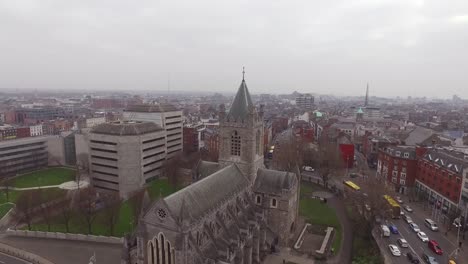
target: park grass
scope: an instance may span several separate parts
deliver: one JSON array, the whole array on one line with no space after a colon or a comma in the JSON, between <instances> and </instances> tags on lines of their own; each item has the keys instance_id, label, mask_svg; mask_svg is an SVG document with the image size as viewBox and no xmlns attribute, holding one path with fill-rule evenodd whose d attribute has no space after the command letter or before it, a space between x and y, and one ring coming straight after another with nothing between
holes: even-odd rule
<instances>
[{"instance_id":1,"label":"park grass","mask_svg":"<svg viewBox=\"0 0 468 264\"><path fill-rule=\"evenodd\" d=\"M117 222L114 228L114 232L113 236L118 237L122 237L126 234L131 233L134 229L136 225L133 221L132 205L128 200L123 202L120 208ZM167 179L159 179L152 182L147 188L151 200L157 199L161 194L164 198L177 190L168 183ZM92 235L111 236L109 224L105 221L105 214L104 210L98 211L98 213L96 218L91 227ZM77 211L71 219L69 226L70 228L69 233L80 234L88 234L87 224ZM52 221L50 232L60 232L64 233L67 231L60 214L52 219ZM41 222L43 223L32 224L32 230L39 231L48 231L47 223ZM27 230L27 227L23 228Z\"/></svg>"},{"instance_id":2,"label":"park grass","mask_svg":"<svg viewBox=\"0 0 468 264\"><path fill-rule=\"evenodd\" d=\"M161 197L165 197L177 191L178 189L172 186L167 179L160 179L153 181L147 186L147 190L150 198L152 201L156 199L161 196Z\"/></svg>"},{"instance_id":3,"label":"park grass","mask_svg":"<svg viewBox=\"0 0 468 264\"><path fill-rule=\"evenodd\" d=\"M1 190L0 195L0 204L3 204L8 202L15 203L21 192L19 191L13 190L9 190L8 198L9 197L8 201L7 202L6 196L6 192L5 190Z\"/></svg>"},{"instance_id":4,"label":"park grass","mask_svg":"<svg viewBox=\"0 0 468 264\"><path fill-rule=\"evenodd\" d=\"M10 203L4 203L6 204L1 204L0 207L0 219L4 217L11 208L13 208L14 205Z\"/></svg>"},{"instance_id":5,"label":"park grass","mask_svg":"<svg viewBox=\"0 0 468 264\"><path fill-rule=\"evenodd\" d=\"M49 168L45 169L24 174L11 180L10 183L12 187L21 188L25 188L45 186L55 185L59 185L65 182L71 181L75 179L75 170L68 168L56 167L58 168Z\"/></svg>"},{"instance_id":6,"label":"park grass","mask_svg":"<svg viewBox=\"0 0 468 264\"><path fill-rule=\"evenodd\" d=\"M340 223L338 218L335 212L328 204L324 203L318 199L305 198L300 200L299 208L299 212L306 220L309 223L326 227L326 226L330 226L335 228L335 236L332 245L334 249L335 255L341 247L342 239L342 231Z\"/></svg>"},{"instance_id":7,"label":"park grass","mask_svg":"<svg viewBox=\"0 0 468 264\"><path fill-rule=\"evenodd\" d=\"M114 232L113 236L121 237L133 231L135 225L132 221L132 212L131 205L127 200L121 205L117 222L114 227ZM105 219L105 211L99 211L91 227L91 235L111 236L110 228L108 223ZM78 234L88 234L88 228L84 218L76 211L71 218L69 225L69 233ZM61 216L59 215L52 218L50 230L52 232L57 232L66 233L66 227ZM33 224L31 229L35 231L49 231L46 222L39 223ZM27 227L22 228L27 230Z\"/></svg>"}]
</instances>

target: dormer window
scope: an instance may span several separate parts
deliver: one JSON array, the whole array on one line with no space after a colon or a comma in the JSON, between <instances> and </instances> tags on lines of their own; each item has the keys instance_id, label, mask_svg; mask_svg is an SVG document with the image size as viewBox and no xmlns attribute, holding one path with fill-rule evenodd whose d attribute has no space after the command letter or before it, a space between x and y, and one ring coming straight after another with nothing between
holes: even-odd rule
<instances>
[{"instance_id":1,"label":"dormer window","mask_svg":"<svg viewBox=\"0 0 468 264\"><path fill-rule=\"evenodd\" d=\"M395 154L398 158L401 154L401 152L400 151L396 151L396 154Z\"/></svg>"},{"instance_id":2,"label":"dormer window","mask_svg":"<svg viewBox=\"0 0 468 264\"><path fill-rule=\"evenodd\" d=\"M404 157L406 158L409 158L409 153L404 153Z\"/></svg>"}]
</instances>

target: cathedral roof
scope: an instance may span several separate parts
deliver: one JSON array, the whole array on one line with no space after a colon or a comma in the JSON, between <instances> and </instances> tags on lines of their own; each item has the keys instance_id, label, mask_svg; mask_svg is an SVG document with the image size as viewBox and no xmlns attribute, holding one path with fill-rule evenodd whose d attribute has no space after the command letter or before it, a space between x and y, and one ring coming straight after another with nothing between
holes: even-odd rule
<instances>
[{"instance_id":1,"label":"cathedral roof","mask_svg":"<svg viewBox=\"0 0 468 264\"><path fill-rule=\"evenodd\" d=\"M197 178L200 179L204 178L212 174L220 169L220 167L219 163L214 162L206 161L201 160L198 164L197 169Z\"/></svg>"},{"instance_id":2,"label":"cathedral roof","mask_svg":"<svg viewBox=\"0 0 468 264\"><path fill-rule=\"evenodd\" d=\"M249 181L242 173L236 165L230 165L183 189L165 198L164 200L170 210L176 215L180 214L182 206L184 209L184 215L189 215L194 218L200 217L217 206L221 202L227 199L236 193L247 188L249 185Z\"/></svg>"},{"instance_id":3,"label":"cathedral roof","mask_svg":"<svg viewBox=\"0 0 468 264\"><path fill-rule=\"evenodd\" d=\"M258 169L257 176L253 187L255 192L259 192L269 194L276 194L281 195L283 190L288 190L292 188L297 180L295 174L283 171L270 170L266 169Z\"/></svg>"},{"instance_id":4,"label":"cathedral roof","mask_svg":"<svg viewBox=\"0 0 468 264\"><path fill-rule=\"evenodd\" d=\"M245 117L249 114L250 108L253 108L254 106L252 102L251 97L246 84L245 80L243 79L241 84L234 99L234 100L231 105L228 116L235 119L245 119Z\"/></svg>"}]
</instances>

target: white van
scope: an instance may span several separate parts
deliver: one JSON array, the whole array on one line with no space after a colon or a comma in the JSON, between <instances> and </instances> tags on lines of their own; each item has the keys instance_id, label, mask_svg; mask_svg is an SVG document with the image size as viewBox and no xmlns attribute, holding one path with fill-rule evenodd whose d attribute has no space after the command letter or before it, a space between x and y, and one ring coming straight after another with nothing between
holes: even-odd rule
<instances>
[{"instance_id":1,"label":"white van","mask_svg":"<svg viewBox=\"0 0 468 264\"><path fill-rule=\"evenodd\" d=\"M438 227L436 223L433 220L429 219L425 219L424 222L427 227L433 231L438 231Z\"/></svg>"},{"instance_id":2,"label":"white van","mask_svg":"<svg viewBox=\"0 0 468 264\"><path fill-rule=\"evenodd\" d=\"M381 225L381 230L382 234L384 237L388 237L390 236L390 232L389 228L385 225Z\"/></svg>"}]
</instances>

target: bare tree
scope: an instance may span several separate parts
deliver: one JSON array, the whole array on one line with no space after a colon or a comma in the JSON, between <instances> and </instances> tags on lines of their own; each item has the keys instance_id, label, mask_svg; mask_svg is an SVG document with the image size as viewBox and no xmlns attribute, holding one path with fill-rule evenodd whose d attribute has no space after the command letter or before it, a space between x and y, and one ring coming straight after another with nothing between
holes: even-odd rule
<instances>
[{"instance_id":1,"label":"bare tree","mask_svg":"<svg viewBox=\"0 0 468 264\"><path fill-rule=\"evenodd\" d=\"M327 186L330 178L335 177L342 175L345 164L343 161L340 151L337 144L325 140L319 143L318 150L313 154L315 158L313 158L315 165L314 167L318 170L325 186Z\"/></svg>"},{"instance_id":2,"label":"bare tree","mask_svg":"<svg viewBox=\"0 0 468 264\"><path fill-rule=\"evenodd\" d=\"M88 174L89 172L89 162L88 155L84 153L80 153L79 155L78 153L76 164L76 181L78 185L80 181L83 174Z\"/></svg>"},{"instance_id":3,"label":"bare tree","mask_svg":"<svg viewBox=\"0 0 468 264\"><path fill-rule=\"evenodd\" d=\"M11 186L11 182L7 179L3 180L0 184L0 186L2 186L6 197L6 201L9 202L9 197Z\"/></svg>"},{"instance_id":4,"label":"bare tree","mask_svg":"<svg viewBox=\"0 0 468 264\"><path fill-rule=\"evenodd\" d=\"M52 215L53 213L53 206L48 196L48 192L43 192L42 189L38 189L38 195L40 203L40 213L42 218L45 222L47 224L48 230L49 231L50 231Z\"/></svg>"},{"instance_id":5,"label":"bare tree","mask_svg":"<svg viewBox=\"0 0 468 264\"><path fill-rule=\"evenodd\" d=\"M145 195L145 191L146 190L142 189L138 191L137 191L133 194L129 200L131 207L132 211L133 223L136 224L138 223L139 218L141 211L143 208L143 199Z\"/></svg>"},{"instance_id":6,"label":"bare tree","mask_svg":"<svg viewBox=\"0 0 468 264\"><path fill-rule=\"evenodd\" d=\"M75 207L73 203L71 198L67 197L58 207L60 211L61 218L66 229L67 234L70 230L70 222L72 217L75 210Z\"/></svg>"},{"instance_id":7,"label":"bare tree","mask_svg":"<svg viewBox=\"0 0 468 264\"><path fill-rule=\"evenodd\" d=\"M14 217L18 222L22 222L28 225L28 230L31 230L31 226L34 216L34 206L38 204L38 202L40 195L39 191L35 189L31 190L22 191L16 202L16 208Z\"/></svg>"},{"instance_id":8,"label":"bare tree","mask_svg":"<svg viewBox=\"0 0 468 264\"><path fill-rule=\"evenodd\" d=\"M296 168L302 167L303 163L303 159L304 147L302 143L302 140L291 133L288 133L283 136L275 147L275 151L273 157L273 164L276 169L286 171L295 172Z\"/></svg>"},{"instance_id":9,"label":"bare tree","mask_svg":"<svg viewBox=\"0 0 468 264\"><path fill-rule=\"evenodd\" d=\"M117 223L121 205L122 200L121 199L118 193L112 193L108 194L102 195L102 199L104 204L105 209L104 210L104 215L106 223L109 227L110 235L113 236L114 234L114 230L116 223Z\"/></svg>"},{"instance_id":10,"label":"bare tree","mask_svg":"<svg viewBox=\"0 0 468 264\"><path fill-rule=\"evenodd\" d=\"M182 154L180 153L165 161L163 167L163 172L164 174L167 178L170 184L175 188L177 188L181 183L181 179L180 174L178 170L182 161Z\"/></svg>"},{"instance_id":11,"label":"bare tree","mask_svg":"<svg viewBox=\"0 0 468 264\"><path fill-rule=\"evenodd\" d=\"M96 191L91 187L85 189L81 189L79 192L79 200L78 205L79 211L88 228L88 234L92 234L92 225L95 220L97 216L96 203Z\"/></svg>"}]
</instances>

